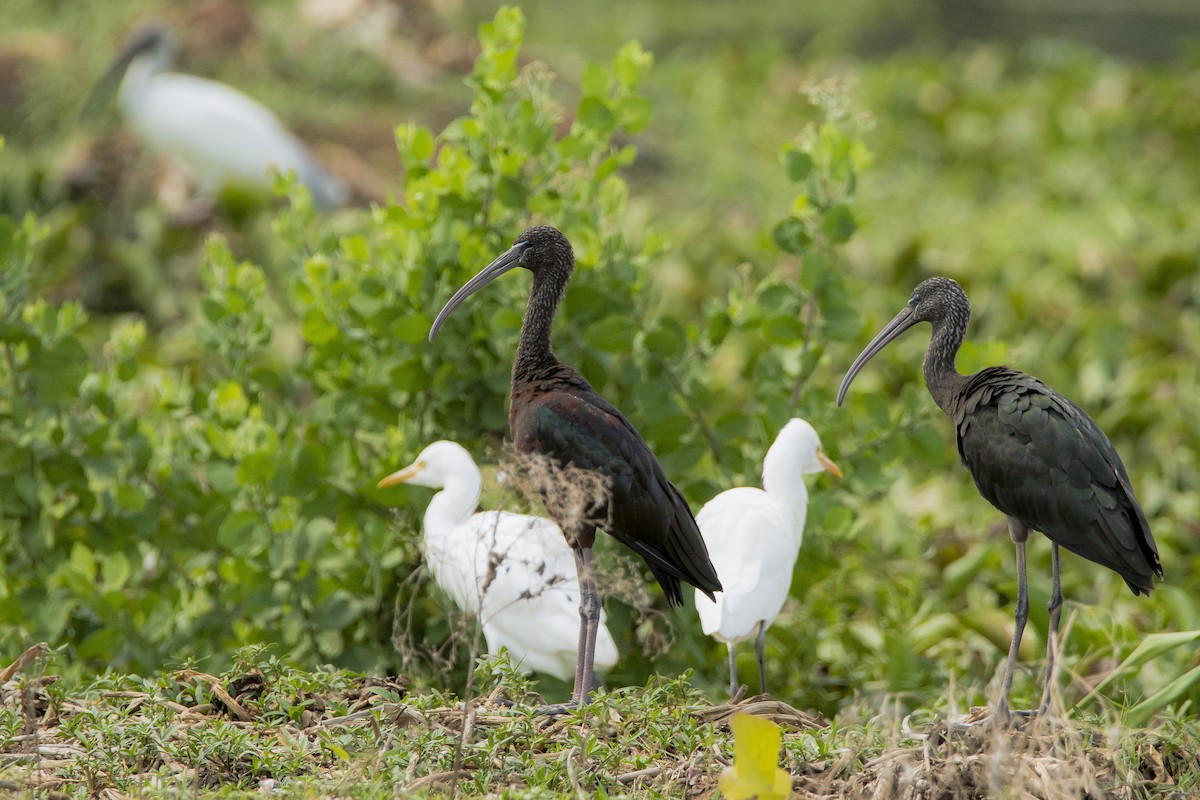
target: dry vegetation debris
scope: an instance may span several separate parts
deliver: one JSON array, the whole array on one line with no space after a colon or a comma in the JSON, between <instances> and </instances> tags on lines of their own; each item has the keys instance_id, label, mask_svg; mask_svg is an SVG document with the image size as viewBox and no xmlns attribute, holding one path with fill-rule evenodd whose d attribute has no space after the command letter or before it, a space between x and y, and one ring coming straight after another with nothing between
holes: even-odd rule
<instances>
[{"instance_id":1,"label":"dry vegetation debris","mask_svg":"<svg viewBox=\"0 0 1200 800\"><path fill-rule=\"evenodd\" d=\"M738 710L771 719L784 729L784 759L797 798L1124 798L1196 796L1200 764L1194 736L1088 727L1060 717L1002 731L987 723L984 709L921 734L904 725L833 725L764 695L711 705L681 680L600 695L587 712L557 717L530 715L506 698L541 699L503 681L470 703L428 692L411 693L405 680L334 673L300 673L253 667L220 677L187 668L156 679L103 679L81 691L65 691L54 676L22 674L44 651L33 649L0 677L0 792L117 798L136 793L304 786L307 795L345 794L348 784L366 782L388 797L396 792L449 791L468 796L512 792L630 793L636 797L716 797L718 774L730 761L729 718Z\"/></svg>"}]
</instances>

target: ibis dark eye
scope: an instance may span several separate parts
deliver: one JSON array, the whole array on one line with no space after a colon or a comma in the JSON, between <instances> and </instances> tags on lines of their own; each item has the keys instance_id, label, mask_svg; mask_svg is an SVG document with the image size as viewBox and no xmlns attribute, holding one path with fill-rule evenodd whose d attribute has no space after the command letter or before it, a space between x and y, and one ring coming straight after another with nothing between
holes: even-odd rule
<instances>
[{"instance_id":1,"label":"ibis dark eye","mask_svg":"<svg viewBox=\"0 0 1200 800\"><path fill-rule=\"evenodd\" d=\"M908 306L911 308L915 308L921 301L921 295L918 293L914 293L911 297Z\"/></svg>"}]
</instances>

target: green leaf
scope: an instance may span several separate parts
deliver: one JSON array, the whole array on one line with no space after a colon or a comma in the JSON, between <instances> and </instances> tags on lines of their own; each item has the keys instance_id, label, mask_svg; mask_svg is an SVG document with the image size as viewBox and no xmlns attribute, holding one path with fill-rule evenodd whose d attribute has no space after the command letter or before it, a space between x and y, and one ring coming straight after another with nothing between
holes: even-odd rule
<instances>
[{"instance_id":1,"label":"green leaf","mask_svg":"<svg viewBox=\"0 0 1200 800\"><path fill-rule=\"evenodd\" d=\"M80 385L89 371L88 354L80 341L72 336L58 342L41 354L32 365L31 377L38 392L47 400L55 404L75 398L79 392Z\"/></svg>"},{"instance_id":2,"label":"green leaf","mask_svg":"<svg viewBox=\"0 0 1200 800\"><path fill-rule=\"evenodd\" d=\"M223 417L229 420L239 420L245 416L249 407L249 402L241 385L235 381L223 381L212 393L210 397L210 405Z\"/></svg>"},{"instance_id":3,"label":"green leaf","mask_svg":"<svg viewBox=\"0 0 1200 800\"><path fill-rule=\"evenodd\" d=\"M788 217L776 224L772 230L772 239L779 248L787 252L797 255L803 255L812 243L812 238L804 221L794 217Z\"/></svg>"},{"instance_id":4,"label":"green leaf","mask_svg":"<svg viewBox=\"0 0 1200 800\"><path fill-rule=\"evenodd\" d=\"M790 315L775 315L764 319L762 327L764 337L773 344L788 345L796 344L804 339L804 326L801 321Z\"/></svg>"},{"instance_id":5,"label":"green leaf","mask_svg":"<svg viewBox=\"0 0 1200 800\"><path fill-rule=\"evenodd\" d=\"M705 337L711 345L718 346L722 343L732 328L732 320L729 314L722 310L711 316L707 322L705 332Z\"/></svg>"},{"instance_id":6,"label":"green leaf","mask_svg":"<svg viewBox=\"0 0 1200 800\"><path fill-rule=\"evenodd\" d=\"M973 373L986 367L1004 364L1007 358L1007 345L1004 341L976 339L965 341L959 351L956 358L956 364L959 370L965 373Z\"/></svg>"},{"instance_id":7,"label":"green leaf","mask_svg":"<svg viewBox=\"0 0 1200 800\"><path fill-rule=\"evenodd\" d=\"M341 247L342 255L347 259L362 264L368 264L371 260L370 247L365 237L361 235L351 235L343 238L341 242Z\"/></svg>"},{"instance_id":8,"label":"green leaf","mask_svg":"<svg viewBox=\"0 0 1200 800\"><path fill-rule=\"evenodd\" d=\"M106 591L116 590L124 588L129 578L132 574L132 568L129 560L123 553L113 553L102 556L100 574Z\"/></svg>"},{"instance_id":9,"label":"green leaf","mask_svg":"<svg viewBox=\"0 0 1200 800\"><path fill-rule=\"evenodd\" d=\"M840 244L849 240L857 228L857 224L852 210L844 204L837 204L828 211L822 223L822 229L831 242L835 244Z\"/></svg>"},{"instance_id":10,"label":"green leaf","mask_svg":"<svg viewBox=\"0 0 1200 800\"><path fill-rule=\"evenodd\" d=\"M621 128L630 133L636 133L644 129L652 119L653 113L653 104L646 98L639 96L631 96L619 100L617 107L617 114Z\"/></svg>"},{"instance_id":11,"label":"green leaf","mask_svg":"<svg viewBox=\"0 0 1200 800\"><path fill-rule=\"evenodd\" d=\"M395 341L405 344L416 345L423 345L427 340L432 321L422 313L414 310L399 315L394 318L389 328L391 336Z\"/></svg>"},{"instance_id":12,"label":"green leaf","mask_svg":"<svg viewBox=\"0 0 1200 800\"><path fill-rule=\"evenodd\" d=\"M319 345L327 344L335 340L339 335L338 327L332 323L320 308L309 308L304 315L301 327L301 333L310 344Z\"/></svg>"},{"instance_id":13,"label":"green leaf","mask_svg":"<svg viewBox=\"0 0 1200 800\"><path fill-rule=\"evenodd\" d=\"M356 619L360 610L347 590L337 589L328 598L317 607L315 614L315 618L320 621L321 627L336 629L342 628L348 625Z\"/></svg>"},{"instance_id":14,"label":"green leaf","mask_svg":"<svg viewBox=\"0 0 1200 800\"><path fill-rule=\"evenodd\" d=\"M241 510L228 514L217 529L217 544L224 548L233 552L245 552L252 544L252 535L256 529L262 522L261 514L251 510Z\"/></svg>"},{"instance_id":15,"label":"green leaf","mask_svg":"<svg viewBox=\"0 0 1200 800\"><path fill-rule=\"evenodd\" d=\"M1183 698L1192 688L1200 683L1200 666L1196 666L1184 674L1174 679L1158 691L1132 708L1128 713L1125 721L1128 726L1135 728L1142 726L1157 712Z\"/></svg>"},{"instance_id":16,"label":"green leaf","mask_svg":"<svg viewBox=\"0 0 1200 800\"><path fill-rule=\"evenodd\" d=\"M580 79L580 90L582 95L586 96L590 95L599 96L608 94L609 74L602 64L595 62L590 62L585 67Z\"/></svg>"},{"instance_id":17,"label":"green leaf","mask_svg":"<svg viewBox=\"0 0 1200 800\"><path fill-rule=\"evenodd\" d=\"M805 181L813 171L814 162L810 154L789 147L784 152L783 157L788 178L795 183L799 183Z\"/></svg>"},{"instance_id":18,"label":"green leaf","mask_svg":"<svg viewBox=\"0 0 1200 800\"><path fill-rule=\"evenodd\" d=\"M626 88L633 88L653 66L653 55L642 49L638 42L632 41L623 45L617 52L612 61L612 67L613 73L619 82Z\"/></svg>"},{"instance_id":19,"label":"green leaf","mask_svg":"<svg viewBox=\"0 0 1200 800\"><path fill-rule=\"evenodd\" d=\"M615 315L604 318L596 324L590 325L585 329L583 336L585 343L594 348L604 352L617 353L628 352L631 338L628 322Z\"/></svg>"},{"instance_id":20,"label":"green leaf","mask_svg":"<svg viewBox=\"0 0 1200 800\"><path fill-rule=\"evenodd\" d=\"M644 344L648 350L664 360L671 361L681 356L686 345L686 334L681 325L675 320L667 317L659 319L645 335Z\"/></svg>"},{"instance_id":21,"label":"green leaf","mask_svg":"<svg viewBox=\"0 0 1200 800\"><path fill-rule=\"evenodd\" d=\"M1099 693L1113 681L1122 676L1126 676L1138 670L1147 663L1160 657L1171 651L1181 647L1193 645L1200 640L1200 630L1177 632L1155 633L1147 634L1130 655L1125 658L1117 668L1110 673L1085 696L1081 703L1086 701Z\"/></svg>"},{"instance_id":22,"label":"green leaf","mask_svg":"<svg viewBox=\"0 0 1200 800\"><path fill-rule=\"evenodd\" d=\"M433 157L435 150L435 140L431 131L423 126L412 124L397 125L395 136L402 158L406 163L413 162L427 162Z\"/></svg>"},{"instance_id":23,"label":"green leaf","mask_svg":"<svg viewBox=\"0 0 1200 800\"><path fill-rule=\"evenodd\" d=\"M116 497L118 505L122 510L138 512L144 509L147 503L147 499L145 495L137 486L127 483L123 483L117 487Z\"/></svg>"},{"instance_id":24,"label":"green leaf","mask_svg":"<svg viewBox=\"0 0 1200 800\"><path fill-rule=\"evenodd\" d=\"M582 98L577 111L577 121L585 127L607 136L613 129L615 124L614 116L607 102L601 96L589 95Z\"/></svg>"},{"instance_id":25,"label":"green leaf","mask_svg":"<svg viewBox=\"0 0 1200 800\"><path fill-rule=\"evenodd\" d=\"M499 202L513 209L524 209L528 201L529 193L524 180L519 178L505 176L498 181L496 187L496 197Z\"/></svg>"}]
</instances>

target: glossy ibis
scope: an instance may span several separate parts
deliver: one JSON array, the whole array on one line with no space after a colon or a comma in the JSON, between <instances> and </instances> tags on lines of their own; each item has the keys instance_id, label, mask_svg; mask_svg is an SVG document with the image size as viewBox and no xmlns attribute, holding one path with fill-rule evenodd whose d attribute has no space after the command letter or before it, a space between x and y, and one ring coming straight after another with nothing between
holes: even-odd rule
<instances>
[{"instance_id":1,"label":"glossy ibis","mask_svg":"<svg viewBox=\"0 0 1200 800\"><path fill-rule=\"evenodd\" d=\"M581 590L578 658L572 704L584 704L590 692L600 603L591 552L598 526L642 556L671 604L682 605L681 580L690 583L711 596L722 588L694 518L682 494L670 482L646 443L620 411L598 394L578 372L560 361L550 347L551 326L574 268L573 249L564 234L549 226L538 226L522 232L511 247L458 290L440 311L431 327L430 340L457 306L486 284L518 266L532 272L532 285L513 367L509 425L517 453L546 459L560 469L572 468L602 477L607 485L605 497L570 515L549 507L574 554ZM544 497L557 487L539 486Z\"/></svg>"},{"instance_id":2,"label":"glossy ibis","mask_svg":"<svg viewBox=\"0 0 1200 800\"><path fill-rule=\"evenodd\" d=\"M272 187L271 170L295 171L298 181L308 187L317 208L331 208L347 201L348 187L328 173L268 108L225 84L190 75L166 71L174 61L175 47L172 37L162 27L148 26L137 30L97 87L97 96L120 77L118 104L128 126L147 146L183 164L205 194L214 194L229 184L266 192Z\"/></svg>"},{"instance_id":3,"label":"glossy ibis","mask_svg":"<svg viewBox=\"0 0 1200 800\"><path fill-rule=\"evenodd\" d=\"M794 417L783 428L767 451L763 464L763 489L740 487L722 492L704 505L696 517L724 591L713 601L697 590L695 600L704 633L728 644L731 695L738 689L734 645L754 635L761 691L766 692L764 658L765 635L789 595L793 570L801 546L809 496L802 476L825 471L841 477L840 468L822 452L819 435L807 421Z\"/></svg>"},{"instance_id":4,"label":"glossy ibis","mask_svg":"<svg viewBox=\"0 0 1200 800\"><path fill-rule=\"evenodd\" d=\"M437 583L461 609L478 617L490 654L505 646L517 667L569 679L575 671L580 592L571 552L559 528L547 519L497 510L474 513L483 487L480 471L467 451L455 442L437 441L424 448L412 464L380 480L379 488L404 483L440 489L426 508L423 527L424 556ZM604 671L615 665L619 654L601 611L596 648L596 665Z\"/></svg>"},{"instance_id":5,"label":"glossy ibis","mask_svg":"<svg viewBox=\"0 0 1200 800\"><path fill-rule=\"evenodd\" d=\"M958 373L954 358L965 337L970 314L968 299L957 281L936 276L917 285L906 306L874 338L851 365L839 389L837 401L840 406L852 380L875 354L906 330L920 322L931 322L933 334L922 365L929 393L955 425L958 452L982 496L1007 516L1008 528L1016 549L1018 595L1014 627L999 704L1000 717L1007 718L1009 696L1018 649L1028 614L1025 543L1031 531L1040 531L1052 541L1052 582L1046 664L1041 705L1034 713L1044 713L1050 705L1057 633L1063 599L1060 585L1059 546L1120 573L1134 594L1149 594L1163 573L1148 521L1134 494L1127 471L1107 436L1081 408L1028 374L1005 367L991 367L969 376Z\"/></svg>"}]
</instances>

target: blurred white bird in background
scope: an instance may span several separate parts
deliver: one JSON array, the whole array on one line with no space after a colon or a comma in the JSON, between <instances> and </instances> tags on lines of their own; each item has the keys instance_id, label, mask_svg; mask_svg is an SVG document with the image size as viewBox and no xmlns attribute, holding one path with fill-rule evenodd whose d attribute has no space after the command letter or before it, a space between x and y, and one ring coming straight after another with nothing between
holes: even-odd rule
<instances>
[{"instance_id":1,"label":"blurred white bird in background","mask_svg":"<svg viewBox=\"0 0 1200 800\"><path fill-rule=\"evenodd\" d=\"M299 140L286 129L269 109L242 93L222 83L190 75L166 71L174 61L175 47L171 36L162 27L150 26L137 30L97 87L97 93L121 77L118 100L126 124L148 147L181 163L203 193L214 197L221 189L232 185L266 193L272 186L271 170L294 171L299 182L308 188L318 209L328 209L344 204L350 195L346 184L326 171Z\"/></svg>"},{"instance_id":2,"label":"blurred white bird in background","mask_svg":"<svg viewBox=\"0 0 1200 800\"><path fill-rule=\"evenodd\" d=\"M547 519L501 511L474 512L482 490L482 475L466 449L451 441L437 441L424 448L414 463L380 480L379 488L404 483L441 489L430 502L424 517L424 555L436 582L461 609L479 617L489 653L496 654L503 645L518 668L549 674L568 682L575 676L579 623L579 588L573 555L560 529ZM603 670L615 665L619 654L602 610L596 644L595 666Z\"/></svg>"},{"instance_id":3,"label":"blurred white bird in background","mask_svg":"<svg viewBox=\"0 0 1200 800\"><path fill-rule=\"evenodd\" d=\"M723 589L714 601L697 591L695 600L703 631L728 645L731 695L738 691L734 645L757 634L756 646L761 692L766 692L764 660L765 634L788 598L794 567L802 541L808 498L803 475L826 471L840 477L841 469L822 452L819 436L807 421L795 417L788 422L766 453L763 466L763 489L740 487L722 492L703 506L696 518Z\"/></svg>"}]
</instances>

